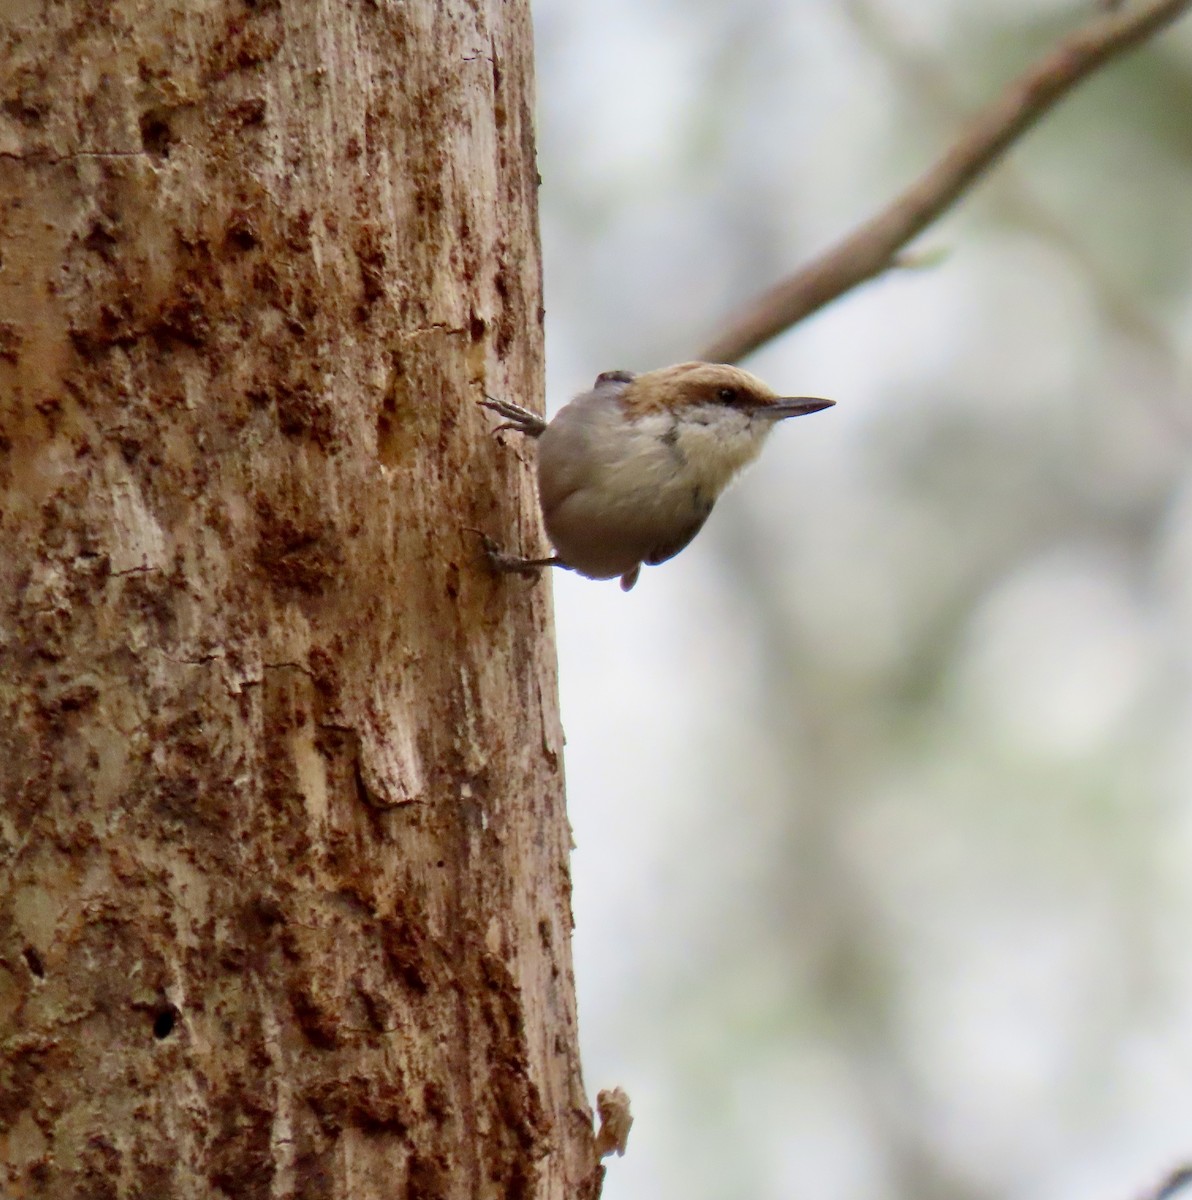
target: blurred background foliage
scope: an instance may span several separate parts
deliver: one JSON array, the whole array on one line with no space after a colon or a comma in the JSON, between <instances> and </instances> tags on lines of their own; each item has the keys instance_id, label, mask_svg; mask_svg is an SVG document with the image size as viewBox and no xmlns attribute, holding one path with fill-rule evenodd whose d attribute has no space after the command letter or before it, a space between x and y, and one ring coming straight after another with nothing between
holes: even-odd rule
<instances>
[{"instance_id":1,"label":"blurred background foliage","mask_svg":"<svg viewBox=\"0 0 1192 1200\"><path fill-rule=\"evenodd\" d=\"M838 408L781 429L690 550L623 596L614 585L555 578L574 854L577 968L588 1087L625 1086L638 1118L625 1159L610 1163L609 1198L1131 1200L1192 1151L1192 18L1085 84L918 246L931 264L893 273L844 298L746 363L782 391L835 396ZM942 151L967 114L1097 7L1072 0L602 0L535 0L550 408L610 368L646 369L693 356L728 312L871 214Z\"/></svg>"}]
</instances>

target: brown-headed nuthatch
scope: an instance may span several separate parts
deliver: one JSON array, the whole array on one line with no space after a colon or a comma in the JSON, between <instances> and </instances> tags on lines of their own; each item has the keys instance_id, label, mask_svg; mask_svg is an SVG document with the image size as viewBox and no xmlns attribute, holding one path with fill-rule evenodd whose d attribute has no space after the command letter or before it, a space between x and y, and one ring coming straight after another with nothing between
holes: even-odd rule
<instances>
[{"instance_id":1,"label":"brown-headed nuthatch","mask_svg":"<svg viewBox=\"0 0 1192 1200\"><path fill-rule=\"evenodd\" d=\"M538 491L547 535L557 554L545 559L525 559L501 553L486 539L490 562L499 571L533 573L544 566L561 566L593 579L619 578L624 591L634 586L642 565L658 565L680 552L696 536L728 482L757 455L777 421L826 409L835 401L808 397L780 397L753 374L733 366L692 361L638 375L623 371L601 373L592 389L572 400L549 422L518 405L488 398L481 403L506 419L501 429L509 428L538 439Z\"/></svg>"}]
</instances>

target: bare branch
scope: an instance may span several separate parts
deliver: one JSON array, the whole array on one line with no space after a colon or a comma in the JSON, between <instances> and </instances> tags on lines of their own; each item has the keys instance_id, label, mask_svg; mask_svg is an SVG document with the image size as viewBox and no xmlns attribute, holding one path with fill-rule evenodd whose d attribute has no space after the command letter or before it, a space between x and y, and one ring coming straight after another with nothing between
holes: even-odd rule
<instances>
[{"instance_id":1,"label":"bare branch","mask_svg":"<svg viewBox=\"0 0 1192 1200\"><path fill-rule=\"evenodd\" d=\"M1192 7L1192 0L1155 0L1098 17L1060 42L1057 47L1006 88L974 121L946 153L886 208L811 262L746 306L698 357L711 361L734 362L856 286L895 266L899 251L956 202L1001 155L1082 80L1170 24Z\"/></svg>"},{"instance_id":2,"label":"bare branch","mask_svg":"<svg viewBox=\"0 0 1192 1200\"><path fill-rule=\"evenodd\" d=\"M1158 373L1154 386L1141 390L1140 398L1181 443L1192 444L1192 417L1180 379L1180 352L1172 335L1157 317L1130 292L1076 232L1035 195L1025 175L1014 163L1004 161L985 184L986 193L999 217L1046 242L1080 276L1090 298L1096 303L1107 328L1143 347ZM966 113L945 61L915 49L901 36L899 26L886 0L845 0L845 10L893 75L904 94L911 95L939 122L959 122ZM934 267L949 252L940 246L899 251L890 262L890 269ZM1100 0L1101 7L1121 7L1121 0L1110 3Z\"/></svg>"},{"instance_id":3,"label":"bare branch","mask_svg":"<svg viewBox=\"0 0 1192 1200\"><path fill-rule=\"evenodd\" d=\"M1144 1200L1168 1200L1192 1182L1192 1166L1183 1165L1172 1170L1160 1185L1145 1197Z\"/></svg>"}]
</instances>

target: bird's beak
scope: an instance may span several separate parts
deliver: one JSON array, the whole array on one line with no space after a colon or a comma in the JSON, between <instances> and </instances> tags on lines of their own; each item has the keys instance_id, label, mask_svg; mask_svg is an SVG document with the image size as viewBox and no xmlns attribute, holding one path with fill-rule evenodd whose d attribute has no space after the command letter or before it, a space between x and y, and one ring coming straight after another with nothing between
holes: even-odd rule
<instances>
[{"instance_id":1,"label":"bird's beak","mask_svg":"<svg viewBox=\"0 0 1192 1200\"><path fill-rule=\"evenodd\" d=\"M756 414L777 420L814 413L833 406L835 401L828 399L812 397L781 397L767 405L759 406Z\"/></svg>"}]
</instances>

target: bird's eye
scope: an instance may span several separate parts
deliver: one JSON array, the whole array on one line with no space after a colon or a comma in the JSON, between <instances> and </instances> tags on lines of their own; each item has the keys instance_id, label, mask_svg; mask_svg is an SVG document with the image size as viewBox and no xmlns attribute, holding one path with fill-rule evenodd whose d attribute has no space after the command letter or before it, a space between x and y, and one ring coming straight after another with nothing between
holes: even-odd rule
<instances>
[{"instance_id":1,"label":"bird's eye","mask_svg":"<svg viewBox=\"0 0 1192 1200\"><path fill-rule=\"evenodd\" d=\"M739 399L739 393L737 389L730 387L723 387L717 390L717 400L728 405L734 403Z\"/></svg>"}]
</instances>

